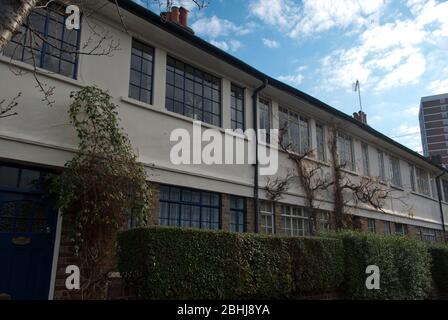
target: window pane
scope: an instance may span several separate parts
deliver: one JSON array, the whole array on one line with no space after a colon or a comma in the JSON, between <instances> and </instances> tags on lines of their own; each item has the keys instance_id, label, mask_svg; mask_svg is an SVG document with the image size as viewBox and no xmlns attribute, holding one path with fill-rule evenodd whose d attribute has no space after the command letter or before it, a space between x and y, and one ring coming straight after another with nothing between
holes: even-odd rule
<instances>
[{"instance_id":1,"label":"window pane","mask_svg":"<svg viewBox=\"0 0 448 320\"><path fill-rule=\"evenodd\" d=\"M133 38L130 72L130 90L129 95L130 97L146 103L151 103L152 99L152 80L153 66L152 62L154 49L150 47L134 39ZM173 84L173 72L167 72L167 83ZM171 87L167 86L167 97L173 98Z\"/></svg>"}]
</instances>

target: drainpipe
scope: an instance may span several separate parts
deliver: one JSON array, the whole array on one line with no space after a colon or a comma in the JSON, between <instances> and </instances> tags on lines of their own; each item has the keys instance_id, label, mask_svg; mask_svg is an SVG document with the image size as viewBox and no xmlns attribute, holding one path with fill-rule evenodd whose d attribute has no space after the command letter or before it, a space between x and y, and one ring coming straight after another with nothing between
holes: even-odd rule
<instances>
[{"instance_id":1,"label":"drainpipe","mask_svg":"<svg viewBox=\"0 0 448 320\"><path fill-rule=\"evenodd\" d=\"M443 241L446 242L446 229L444 220L444 216L442 202L442 193L440 183L441 182L440 179L445 173L445 171L442 171L436 178L437 190L438 196L439 206L441 217L443 232Z\"/></svg>"},{"instance_id":2,"label":"drainpipe","mask_svg":"<svg viewBox=\"0 0 448 320\"><path fill-rule=\"evenodd\" d=\"M254 206L255 222L254 220L255 228L255 233L258 233L258 222L259 200L259 169L258 146L258 112L257 103L258 93L262 91L268 84L268 80L264 79L263 83L260 87L256 88L252 95L253 111L253 125L255 132L255 153L254 176Z\"/></svg>"}]
</instances>

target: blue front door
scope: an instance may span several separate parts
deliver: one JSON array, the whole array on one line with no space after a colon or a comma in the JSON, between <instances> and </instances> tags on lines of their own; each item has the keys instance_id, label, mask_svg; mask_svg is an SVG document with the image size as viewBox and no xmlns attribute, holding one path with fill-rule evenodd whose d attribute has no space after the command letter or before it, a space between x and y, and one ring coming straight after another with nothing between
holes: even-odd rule
<instances>
[{"instance_id":1,"label":"blue front door","mask_svg":"<svg viewBox=\"0 0 448 320\"><path fill-rule=\"evenodd\" d=\"M47 299L49 290L57 213L50 200L45 196L42 185L42 180L46 173L42 171L31 168L8 165L0 163L0 293L6 293L13 299Z\"/></svg>"}]
</instances>

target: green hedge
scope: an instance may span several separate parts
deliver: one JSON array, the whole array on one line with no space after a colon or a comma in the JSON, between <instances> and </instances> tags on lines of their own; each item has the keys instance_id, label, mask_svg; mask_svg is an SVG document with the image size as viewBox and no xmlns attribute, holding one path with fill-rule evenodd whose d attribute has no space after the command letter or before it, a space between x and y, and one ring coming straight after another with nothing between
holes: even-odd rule
<instances>
[{"instance_id":1,"label":"green hedge","mask_svg":"<svg viewBox=\"0 0 448 320\"><path fill-rule=\"evenodd\" d=\"M444 245L434 245L429 247L430 252L432 257L432 265L431 270L433 282L435 287L437 291L438 296L443 298L448 299L448 246Z\"/></svg>"},{"instance_id":2,"label":"green hedge","mask_svg":"<svg viewBox=\"0 0 448 320\"><path fill-rule=\"evenodd\" d=\"M345 255L345 277L343 285L345 296L352 299L422 299L428 296L431 284L431 257L425 243L398 236L383 236L367 233L347 231L333 235L343 241ZM365 284L367 276L365 272L368 265L377 265L380 270L380 290L367 290Z\"/></svg>"},{"instance_id":3,"label":"green hedge","mask_svg":"<svg viewBox=\"0 0 448 320\"><path fill-rule=\"evenodd\" d=\"M266 236L261 235L160 227L134 229L120 233L118 239L119 271L141 299L190 299L293 298L308 292L321 292L339 287L343 279L343 249L341 240L324 238L293 238Z\"/></svg>"}]
</instances>

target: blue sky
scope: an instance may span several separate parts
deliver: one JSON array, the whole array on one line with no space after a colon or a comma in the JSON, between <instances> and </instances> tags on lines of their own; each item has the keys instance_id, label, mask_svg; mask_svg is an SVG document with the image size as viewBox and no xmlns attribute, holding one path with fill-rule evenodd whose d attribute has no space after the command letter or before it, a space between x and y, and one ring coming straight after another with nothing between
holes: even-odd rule
<instances>
[{"instance_id":1,"label":"blue sky","mask_svg":"<svg viewBox=\"0 0 448 320\"><path fill-rule=\"evenodd\" d=\"M448 92L448 1L424 0L273 0L210 0L206 9L197 10L191 0L178 0L185 6L191 9L190 24L197 35L268 74L293 86L349 114L359 109L357 93L353 92L352 85L358 78L361 84L363 108L368 115L369 125L418 152L422 151L418 125L418 109L421 96ZM159 8L152 6L153 11L159 12Z\"/></svg>"}]
</instances>

